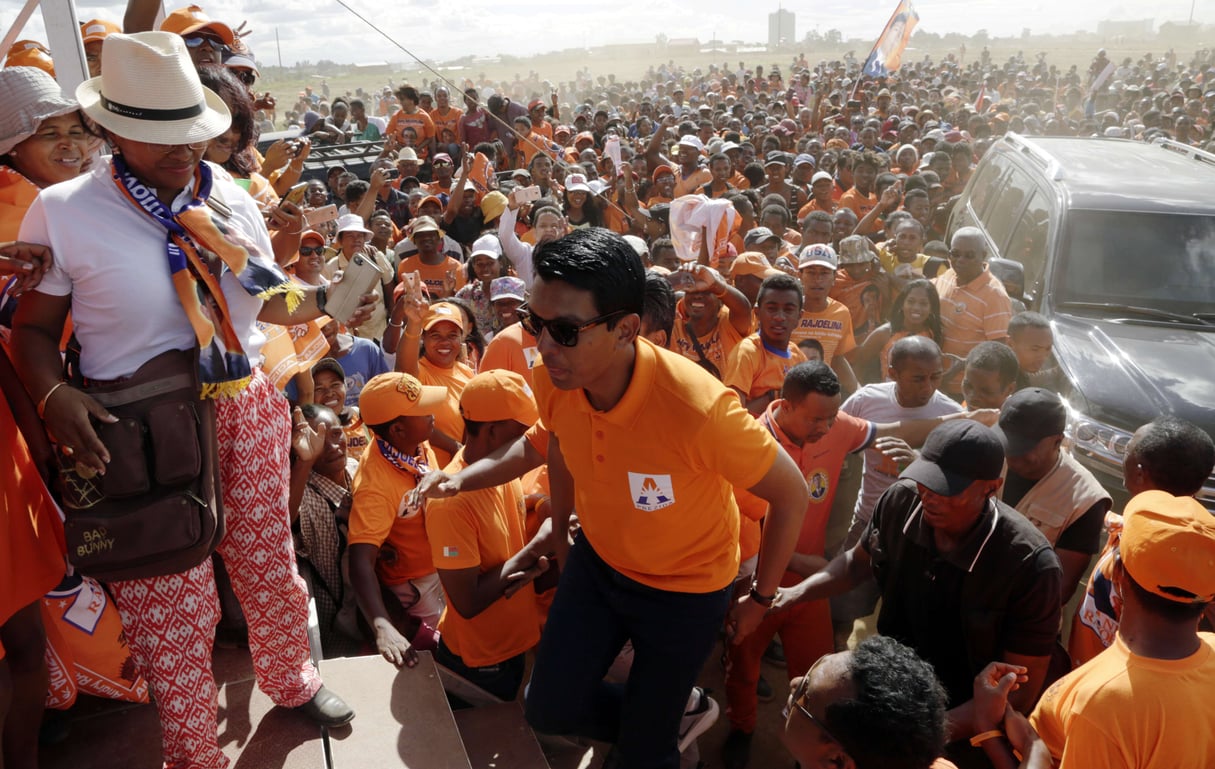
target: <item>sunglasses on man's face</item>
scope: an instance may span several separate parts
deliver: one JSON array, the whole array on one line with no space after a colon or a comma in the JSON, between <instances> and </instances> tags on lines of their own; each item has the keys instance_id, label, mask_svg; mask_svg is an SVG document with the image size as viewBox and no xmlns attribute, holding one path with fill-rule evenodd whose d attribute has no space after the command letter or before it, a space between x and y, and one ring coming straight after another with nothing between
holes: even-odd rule
<instances>
[{"instance_id":1,"label":"sunglasses on man's face","mask_svg":"<svg viewBox=\"0 0 1215 769\"><path fill-rule=\"evenodd\" d=\"M255 84L257 77L252 71L241 69L233 69L233 73L237 79L245 85L250 87Z\"/></svg>"},{"instance_id":2,"label":"sunglasses on man's face","mask_svg":"<svg viewBox=\"0 0 1215 769\"><path fill-rule=\"evenodd\" d=\"M298 249L301 256L307 256L321 254L325 251L324 246L320 246L310 247L302 246Z\"/></svg>"},{"instance_id":3,"label":"sunglasses on man's face","mask_svg":"<svg viewBox=\"0 0 1215 769\"><path fill-rule=\"evenodd\" d=\"M209 35L191 35L183 38L187 47L192 49L201 47L205 43L214 50L223 52L228 50L228 46L220 39Z\"/></svg>"},{"instance_id":4,"label":"sunglasses on man's face","mask_svg":"<svg viewBox=\"0 0 1215 769\"><path fill-rule=\"evenodd\" d=\"M522 328L538 340L542 332L547 331L551 339L559 345L566 347L574 347L578 345L580 332L610 321L622 315L627 314L626 310L620 310L594 318L582 323L561 319L545 320L533 314L527 304L522 304L516 311Z\"/></svg>"}]
</instances>

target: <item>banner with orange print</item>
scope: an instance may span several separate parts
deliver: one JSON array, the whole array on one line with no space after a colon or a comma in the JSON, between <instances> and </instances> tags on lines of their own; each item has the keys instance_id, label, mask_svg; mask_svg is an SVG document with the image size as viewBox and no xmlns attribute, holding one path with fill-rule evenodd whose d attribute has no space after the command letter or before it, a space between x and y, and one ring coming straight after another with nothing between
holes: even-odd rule
<instances>
[{"instance_id":1,"label":"banner with orange print","mask_svg":"<svg viewBox=\"0 0 1215 769\"><path fill-rule=\"evenodd\" d=\"M910 0L901 0L876 42L863 67L863 75L871 77L884 77L899 69L902 55L919 20L918 14L912 6Z\"/></svg>"},{"instance_id":2,"label":"banner with orange print","mask_svg":"<svg viewBox=\"0 0 1215 769\"><path fill-rule=\"evenodd\" d=\"M283 391L291 380L298 372L308 370L325 355L329 346L320 329L330 319L322 318L305 323L289 326L258 323L259 327L267 338L262 348L263 371L279 391Z\"/></svg>"}]
</instances>

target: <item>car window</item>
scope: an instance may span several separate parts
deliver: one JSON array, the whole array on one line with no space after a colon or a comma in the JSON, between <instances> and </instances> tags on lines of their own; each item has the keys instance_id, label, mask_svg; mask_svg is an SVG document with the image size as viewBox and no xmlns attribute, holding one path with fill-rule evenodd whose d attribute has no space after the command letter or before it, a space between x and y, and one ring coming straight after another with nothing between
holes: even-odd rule
<instances>
[{"instance_id":1,"label":"car window","mask_svg":"<svg viewBox=\"0 0 1215 769\"><path fill-rule=\"evenodd\" d=\"M1012 230L1017 223L1028 199L1036 188L1029 176L1014 166L1006 177L998 193L993 199L981 219L995 249L1002 257Z\"/></svg>"},{"instance_id":2,"label":"car window","mask_svg":"<svg viewBox=\"0 0 1215 769\"><path fill-rule=\"evenodd\" d=\"M1027 302L1033 305L1040 297L1048 245L1050 236L1051 206L1047 196L1039 189L1035 189L1024 211L1016 225L1008 245L1000 255L1005 258L1020 262L1024 268L1025 292Z\"/></svg>"},{"instance_id":3,"label":"car window","mask_svg":"<svg viewBox=\"0 0 1215 769\"><path fill-rule=\"evenodd\" d=\"M1054 301L1113 302L1187 314L1212 312L1215 294L1215 216L1113 211L1081 211L1069 211L1066 238L1059 260L1059 288L1054 297Z\"/></svg>"},{"instance_id":4,"label":"car window","mask_svg":"<svg viewBox=\"0 0 1215 769\"><path fill-rule=\"evenodd\" d=\"M975 220L982 221L984 212L988 204L994 196L1002 173L1008 166L1007 160L1001 155L995 155L982 165L971 184L968 206Z\"/></svg>"}]
</instances>

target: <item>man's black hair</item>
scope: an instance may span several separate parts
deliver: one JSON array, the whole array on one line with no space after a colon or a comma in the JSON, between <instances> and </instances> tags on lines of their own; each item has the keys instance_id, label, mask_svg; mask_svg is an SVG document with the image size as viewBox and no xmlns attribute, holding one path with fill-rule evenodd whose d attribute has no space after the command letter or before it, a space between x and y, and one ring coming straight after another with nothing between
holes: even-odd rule
<instances>
[{"instance_id":1,"label":"man's black hair","mask_svg":"<svg viewBox=\"0 0 1215 769\"><path fill-rule=\"evenodd\" d=\"M1127 459L1138 462L1156 487L1175 496L1191 496L1199 492L1215 467L1215 444L1207 433L1190 422L1175 417L1167 416L1151 421L1142 431L1134 445L1134 456Z\"/></svg>"},{"instance_id":2,"label":"man's black hair","mask_svg":"<svg viewBox=\"0 0 1215 769\"><path fill-rule=\"evenodd\" d=\"M796 365L787 372L781 388L781 398L792 403L798 403L811 393L827 396L838 395L841 391L839 379L833 370L821 361L808 361Z\"/></svg>"},{"instance_id":3,"label":"man's black hair","mask_svg":"<svg viewBox=\"0 0 1215 769\"><path fill-rule=\"evenodd\" d=\"M676 296L668 279L659 273L646 271L645 278L644 310L642 314L642 324L649 332L665 331L667 340L671 341L675 319Z\"/></svg>"},{"instance_id":4,"label":"man's black hair","mask_svg":"<svg viewBox=\"0 0 1215 769\"><path fill-rule=\"evenodd\" d=\"M946 692L939 682L931 665L918 657L912 649L887 636L872 636L861 642L853 653L849 665L854 694L853 698L836 700L826 707L823 722L828 732L839 742L858 769L925 769L943 752L946 739Z\"/></svg>"},{"instance_id":5,"label":"man's black hair","mask_svg":"<svg viewBox=\"0 0 1215 769\"><path fill-rule=\"evenodd\" d=\"M322 415L327 415L334 416L335 420L338 416L331 408L325 405L317 403L307 403L300 406L301 412L303 416L306 420L310 420Z\"/></svg>"},{"instance_id":6,"label":"man's black hair","mask_svg":"<svg viewBox=\"0 0 1215 769\"><path fill-rule=\"evenodd\" d=\"M1019 373L1019 364L1015 354L1009 346L999 342L987 341L981 343L971 350L966 359L966 367L997 373L1002 386L1006 387L1015 381Z\"/></svg>"},{"instance_id":7,"label":"man's black hair","mask_svg":"<svg viewBox=\"0 0 1215 769\"><path fill-rule=\"evenodd\" d=\"M794 291L798 296L800 306L804 306L804 298L803 287L799 279L783 273L778 275L773 275L764 279L757 294L756 307L760 306L766 293L773 291Z\"/></svg>"},{"instance_id":8,"label":"man's black hair","mask_svg":"<svg viewBox=\"0 0 1215 769\"><path fill-rule=\"evenodd\" d=\"M910 335L897 340L890 350L890 367L897 369L901 369L905 362L913 360L930 361L939 361L943 357L940 348L934 340L920 335Z\"/></svg>"},{"instance_id":9,"label":"man's black hair","mask_svg":"<svg viewBox=\"0 0 1215 769\"><path fill-rule=\"evenodd\" d=\"M1045 316L1039 313L1031 311L1025 311L1015 315L1010 319L1008 327L1008 333L1011 338L1023 330L1031 328L1036 328L1050 330L1050 322Z\"/></svg>"},{"instance_id":10,"label":"man's black hair","mask_svg":"<svg viewBox=\"0 0 1215 769\"><path fill-rule=\"evenodd\" d=\"M645 311L645 269L640 258L631 246L622 237L607 229L591 227L575 231L559 239L545 243L535 249L534 266L536 276L545 281L559 281L592 294L597 316L619 311L640 315ZM608 324L609 329L614 327L614 321Z\"/></svg>"},{"instance_id":11,"label":"man's black hair","mask_svg":"<svg viewBox=\"0 0 1215 769\"><path fill-rule=\"evenodd\" d=\"M350 205L355 203L362 199L362 197L368 193L370 189L369 183L363 180L355 179L347 184L345 191L344 199L346 204Z\"/></svg>"}]
</instances>

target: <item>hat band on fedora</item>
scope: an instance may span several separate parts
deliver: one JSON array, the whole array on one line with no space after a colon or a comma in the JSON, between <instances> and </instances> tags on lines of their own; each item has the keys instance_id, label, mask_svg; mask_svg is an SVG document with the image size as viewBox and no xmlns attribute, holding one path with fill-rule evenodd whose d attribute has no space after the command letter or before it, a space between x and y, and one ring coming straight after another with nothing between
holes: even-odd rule
<instances>
[{"instance_id":1,"label":"hat band on fedora","mask_svg":"<svg viewBox=\"0 0 1215 769\"><path fill-rule=\"evenodd\" d=\"M201 103L187 107L175 109L157 109L137 107L123 104L109 100L104 95L100 95L100 103L107 111L120 116L134 119L161 122L169 122L183 120L197 117L203 114L205 110L205 103Z\"/></svg>"}]
</instances>

